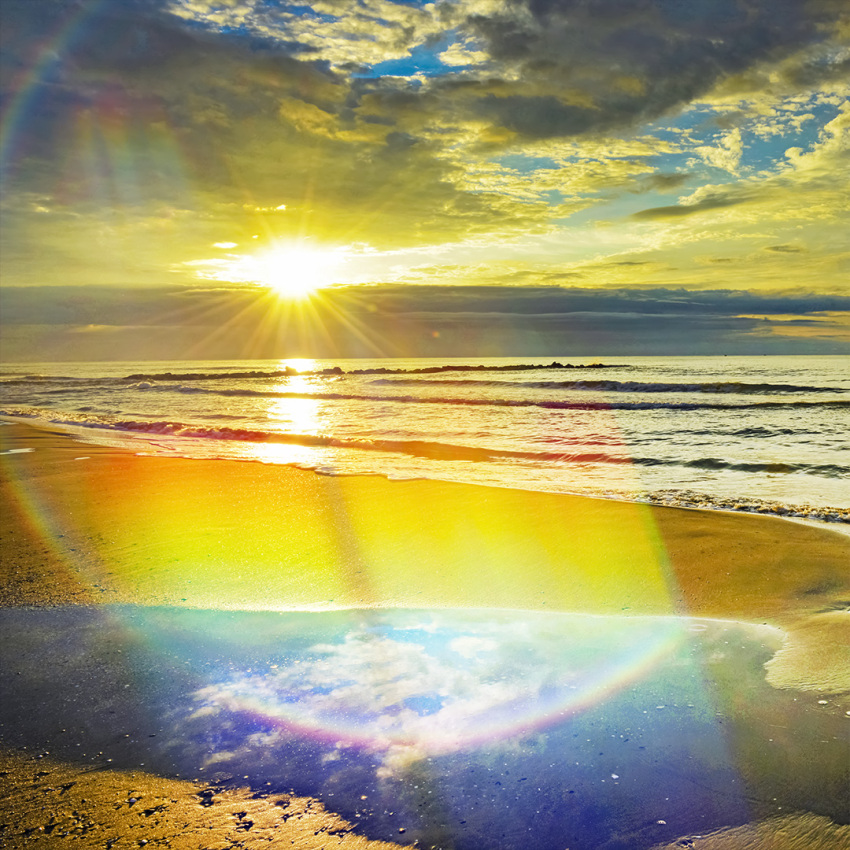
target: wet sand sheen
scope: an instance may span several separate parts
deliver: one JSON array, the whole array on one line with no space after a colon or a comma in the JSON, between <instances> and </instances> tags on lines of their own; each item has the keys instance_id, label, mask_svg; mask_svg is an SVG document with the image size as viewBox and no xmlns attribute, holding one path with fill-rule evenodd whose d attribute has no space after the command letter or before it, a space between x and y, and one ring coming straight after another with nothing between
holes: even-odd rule
<instances>
[{"instance_id":1,"label":"wet sand sheen","mask_svg":"<svg viewBox=\"0 0 850 850\"><path fill-rule=\"evenodd\" d=\"M792 624L800 618L841 604L850 592L850 537L774 518L659 507L605 500L430 481L389 481L376 477L329 477L286 467L249 463L139 457L107 448L77 443L62 435L15 425L0 428L1 451L33 449L4 456L4 493L14 502L7 519L10 551L23 534L23 544L41 546L32 570L3 577L6 604L41 604L45 599L136 603L217 608L286 610L379 607L485 607L596 613L681 614Z\"/></svg>"},{"instance_id":2,"label":"wet sand sheen","mask_svg":"<svg viewBox=\"0 0 850 850\"><path fill-rule=\"evenodd\" d=\"M390 482L377 478L328 478L293 469L252 464L137 457L16 425L1 427L2 450L35 449L4 455L3 591L4 605L46 605L114 603L238 610L281 610L385 607L432 608L501 608L617 614L681 614L774 623L791 632L787 647L769 666L770 683L838 694L849 689L845 634L850 540L833 533L767 518L707 513L435 482ZM19 791L28 769L22 761L8 773ZM198 793L175 787L175 795Z\"/></svg>"}]
</instances>

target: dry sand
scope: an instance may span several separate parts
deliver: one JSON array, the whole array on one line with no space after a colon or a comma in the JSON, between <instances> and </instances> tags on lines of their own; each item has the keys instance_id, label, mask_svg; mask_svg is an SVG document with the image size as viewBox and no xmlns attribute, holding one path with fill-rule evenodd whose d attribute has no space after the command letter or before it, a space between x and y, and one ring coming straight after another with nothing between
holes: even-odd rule
<instances>
[{"instance_id":1,"label":"dry sand","mask_svg":"<svg viewBox=\"0 0 850 850\"><path fill-rule=\"evenodd\" d=\"M768 517L714 513L436 482L392 482L379 478L333 478L279 466L148 457L76 442L63 434L14 424L0 427L2 513L0 595L4 607L120 603L214 608L287 610L344 607L490 607L633 614L679 614L772 623L787 631L786 645L767 668L770 684L835 694L850 691L850 613L850 537ZM7 750L3 755L0 839L7 847L53 846L65 832L81 846L264 847L391 846L364 840L318 802L292 797L254 795L247 789L223 792L180 780L53 761L29 752ZM824 848L848 836L825 818L801 815L795 826L812 830ZM749 847L801 847L781 840L796 833L783 822L760 830L771 842L740 844ZM739 846L710 836L693 840L693 847ZM15 693L6 681L6 699Z\"/></svg>"}]
</instances>

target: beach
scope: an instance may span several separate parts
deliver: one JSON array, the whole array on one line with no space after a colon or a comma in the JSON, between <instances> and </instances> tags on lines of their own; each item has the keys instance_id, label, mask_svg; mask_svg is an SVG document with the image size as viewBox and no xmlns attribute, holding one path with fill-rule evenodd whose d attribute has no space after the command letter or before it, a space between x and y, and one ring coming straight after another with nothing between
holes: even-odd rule
<instances>
[{"instance_id":1,"label":"beach","mask_svg":"<svg viewBox=\"0 0 850 850\"><path fill-rule=\"evenodd\" d=\"M850 2L745 0L366 0L314 4L251 0L1 0L0 212L0 848L231 850L365 848L472 850L850 850L850 311L846 175L850 153Z\"/></svg>"},{"instance_id":2,"label":"beach","mask_svg":"<svg viewBox=\"0 0 850 850\"><path fill-rule=\"evenodd\" d=\"M768 517L670 508L608 500L429 481L389 481L377 476L328 477L280 465L147 457L75 441L60 432L7 423L2 429L6 499L10 499L3 549L14 554L16 573L4 576L4 600L17 605L107 602L243 609L319 610L329 608L442 606L569 610L596 613L671 614L766 621L786 627L838 606L845 599L850 581L844 568L850 547L843 525L814 527Z\"/></svg>"},{"instance_id":3,"label":"beach","mask_svg":"<svg viewBox=\"0 0 850 850\"><path fill-rule=\"evenodd\" d=\"M233 618L216 652L238 651L258 662L263 646L246 649L263 618L279 614L330 617L336 612L489 611L616 618L688 618L705 623L741 623L770 631L746 633L764 651L735 662L752 667L746 675L778 700L759 709L758 728L785 725L786 749L773 759L755 751L752 708L730 680L722 693L734 726L735 759L750 790L747 814L734 823L717 822L689 847L832 847L849 839L846 804L846 735L850 665L847 655L850 538L832 529L765 517L435 481L391 481L378 476L334 476L263 463L144 456L72 440L60 430L7 423L0 427L3 478L2 621L5 640L2 708L3 798L0 836L8 847L53 846L66 834L83 846L260 847L391 846L336 812L333 800L296 793L298 777L240 777L207 761L204 774L174 776L152 741L167 724L155 711L147 715L132 693L157 706L204 690L197 668L185 673L176 652L125 670L119 653L137 651L142 634L168 635L173 647L195 639L182 613ZM759 795L791 767L798 778L778 782L789 790L784 811ZM807 754L792 740L814 722L829 746ZM673 846L675 836L651 830L618 846ZM393 830L398 844L409 845L428 818ZM388 782L401 781L388 755L382 763ZM167 757L183 768L190 757L171 748ZM406 754L402 769L415 772L417 755ZM386 842L390 822L372 813ZM450 846L430 832L430 846ZM145 611L166 612L148 624ZM197 726L201 712L187 716Z\"/></svg>"}]
</instances>

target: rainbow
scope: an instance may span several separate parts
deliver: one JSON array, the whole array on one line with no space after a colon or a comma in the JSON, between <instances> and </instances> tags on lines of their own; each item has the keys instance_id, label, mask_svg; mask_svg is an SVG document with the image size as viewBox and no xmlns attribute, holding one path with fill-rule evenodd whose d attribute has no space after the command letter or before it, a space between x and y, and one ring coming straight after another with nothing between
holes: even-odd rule
<instances>
[{"instance_id":1,"label":"rainbow","mask_svg":"<svg viewBox=\"0 0 850 850\"><path fill-rule=\"evenodd\" d=\"M107 5L108 0L95 0L82 5L75 11L56 21L47 32L31 62L13 78L10 88L14 93L0 115L0 180L4 179L15 160L26 151L20 150L24 135L22 130L37 104L39 88L44 82L52 65L67 52L86 25L89 19Z\"/></svg>"},{"instance_id":2,"label":"rainbow","mask_svg":"<svg viewBox=\"0 0 850 850\"><path fill-rule=\"evenodd\" d=\"M674 617L644 617L624 618L514 611L407 612L372 613L380 625L364 630L354 627L340 644L315 646L313 656L259 673L242 674L222 684L205 687L196 694L200 712L207 715L210 709L243 715L250 721L328 745L355 746L371 752L390 754L395 762L466 751L519 736L540 732L601 704L645 677L687 641L687 621ZM450 636L476 640L476 627L462 627L471 617L479 624L487 617L496 624L492 634L504 628L510 633L505 642L491 641L495 662L474 658L459 669L456 658L449 658L444 645ZM548 671L545 684L538 679L539 666L548 655L553 641L561 631L568 642L581 633L591 635L589 660L569 649ZM543 638L546 653L539 650L526 675L506 682L500 678L499 650L534 652L536 639ZM423 615L431 619L429 628L436 650L433 655L396 638L410 629L409 618ZM435 703L428 686L434 679L444 682L437 710L418 711L408 705L424 698ZM346 655L346 645L369 646L373 647L356 662ZM412 671L406 681L397 679L399 651ZM436 672L423 678L424 658L440 657ZM605 653L600 653L592 638L609 634ZM362 699L366 686L377 695L375 705L364 704ZM512 626L527 630L524 637L516 642L510 635ZM380 694L386 688L400 693L382 702ZM611 646L610 631L619 635L615 645ZM389 668L388 679L380 677L383 667ZM320 686L320 693L311 691L311 685Z\"/></svg>"}]
</instances>

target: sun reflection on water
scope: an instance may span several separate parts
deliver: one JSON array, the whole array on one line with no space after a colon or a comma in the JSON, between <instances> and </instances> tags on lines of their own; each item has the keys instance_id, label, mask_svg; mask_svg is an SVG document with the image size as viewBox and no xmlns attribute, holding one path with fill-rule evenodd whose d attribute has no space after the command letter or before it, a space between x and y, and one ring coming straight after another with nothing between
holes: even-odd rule
<instances>
[{"instance_id":1,"label":"sun reflection on water","mask_svg":"<svg viewBox=\"0 0 850 850\"><path fill-rule=\"evenodd\" d=\"M300 372L314 371L318 366L318 362L310 358L288 358L286 359L281 359L279 367L282 370L287 369L293 369Z\"/></svg>"},{"instance_id":2,"label":"sun reflection on water","mask_svg":"<svg viewBox=\"0 0 850 850\"><path fill-rule=\"evenodd\" d=\"M281 433L282 440L292 437L319 434L320 428L322 403L315 398L297 397L301 394L307 395L314 389L311 377L298 374L281 379L270 390L275 393L285 394L286 398L269 398L266 416ZM303 445L293 442L284 441L255 444L248 449L253 458L267 463L290 464L313 464L318 460L316 447ZM294 369L300 372L311 372L316 366L316 360L304 358L293 358L280 361L280 369Z\"/></svg>"},{"instance_id":3,"label":"sun reflection on water","mask_svg":"<svg viewBox=\"0 0 850 850\"><path fill-rule=\"evenodd\" d=\"M317 399L307 398L280 398L271 400L266 414L269 419L284 426L285 433L304 434L313 434L317 433L320 420L320 410L321 404ZM277 386L275 391L295 393L309 391L309 386L305 380L300 378L295 378Z\"/></svg>"}]
</instances>

